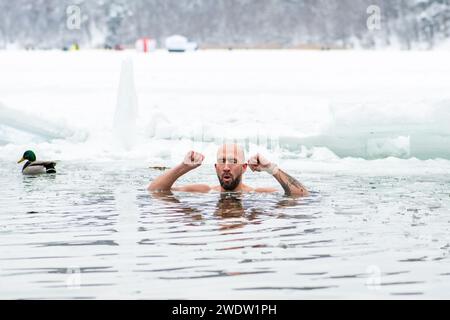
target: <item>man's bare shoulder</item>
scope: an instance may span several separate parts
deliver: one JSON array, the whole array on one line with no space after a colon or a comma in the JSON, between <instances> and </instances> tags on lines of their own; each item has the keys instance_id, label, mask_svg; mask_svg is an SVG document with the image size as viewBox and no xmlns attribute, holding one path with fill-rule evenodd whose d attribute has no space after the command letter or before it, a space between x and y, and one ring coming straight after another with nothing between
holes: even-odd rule
<instances>
[{"instance_id":1,"label":"man's bare shoulder","mask_svg":"<svg viewBox=\"0 0 450 320\"><path fill-rule=\"evenodd\" d=\"M253 192L258 193L272 193L277 192L280 190L273 188L255 188L245 185L244 184L241 191L244 192L249 193ZM221 186L215 186L211 188L211 191L214 191L221 192Z\"/></svg>"},{"instance_id":2,"label":"man's bare shoulder","mask_svg":"<svg viewBox=\"0 0 450 320\"><path fill-rule=\"evenodd\" d=\"M172 187L171 189L172 191L191 192L207 193L211 191L213 188L212 189L209 185L203 184L192 184L194 185L189 185L176 187Z\"/></svg>"},{"instance_id":3,"label":"man's bare shoulder","mask_svg":"<svg viewBox=\"0 0 450 320\"><path fill-rule=\"evenodd\" d=\"M210 192L221 192L222 190L220 185L218 186L211 186L204 184L192 184L194 185L189 185L174 187L171 188L172 191L187 192L209 193ZM253 188L249 186L245 185L244 185L242 189L243 192L248 192L248 193L252 192L259 193L271 193L278 192L278 190L274 188Z\"/></svg>"},{"instance_id":4,"label":"man's bare shoulder","mask_svg":"<svg viewBox=\"0 0 450 320\"><path fill-rule=\"evenodd\" d=\"M257 193L274 193L280 191L274 188L256 188L252 190Z\"/></svg>"}]
</instances>

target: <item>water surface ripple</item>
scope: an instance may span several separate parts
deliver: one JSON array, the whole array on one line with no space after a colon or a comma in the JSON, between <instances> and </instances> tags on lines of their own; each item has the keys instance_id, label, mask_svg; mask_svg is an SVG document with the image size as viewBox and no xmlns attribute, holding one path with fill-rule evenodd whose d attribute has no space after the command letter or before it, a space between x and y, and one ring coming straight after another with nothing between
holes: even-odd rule
<instances>
[{"instance_id":1,"label":"water surface ripple","mask_svg":"<svg viewBox=\"0 0 450 320\"><path fill-rule=\"evenodd\" d=\"M151 178L161 173L135 164L116 162L79 164L75 162L60 163L58 175L31 177L23 177L16 165L2 162L0 169L0 298L41 299L62 298L85 299L229 299L374 298L448 298L450 287L449 176L435 175L402 177L291 172L314 191L309 198L294 199L278 194L265 195L211 194L170 194L150 195L145 189ZM204 181L211 184L216 183L212 168L202 168L184 178L183 182ZM267 176L248 173L245 181L251 185L277 185Z\"/></svg>"}]
</instances>

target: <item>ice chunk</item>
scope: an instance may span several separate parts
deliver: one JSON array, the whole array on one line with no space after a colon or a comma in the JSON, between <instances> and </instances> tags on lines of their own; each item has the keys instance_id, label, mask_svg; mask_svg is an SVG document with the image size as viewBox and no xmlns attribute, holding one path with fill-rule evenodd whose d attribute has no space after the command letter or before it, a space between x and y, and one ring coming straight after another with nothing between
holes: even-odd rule
<instances>
[{"instance_id":1,"label":"ice chunk","mask_svg":"<svg viewBox=\"0 0 450 320\"><path fill-rule=\"evenodd\" d=\"M410 157L410 136L400 136L393 138L378 138L368 139L367 144L367 157L372 159L377 158L389 157L408 158Z\"/></svg>"},{"instance_id":2,"label":"ice chunk","mask_svg":"<svg viewBox=\"0 0 450 320\"><path fill-rule=\"evenodd\" d=\"M138 113L138 105L136 91L134 81L134 74L132 60L130 58L123 60L118 91L116 108L113 129L115 138L119 145L125 149L129 150L134 146L136 139L136 125Z\"/></svg>"},{"instance_id":3,"label":"ice chunk","mask_svg":"<svg viewBox=\"0 0 450 320\"><path fill-rule=\"evenodd\" d=\"M46 140L61 139L70 137L74 135L75 131L65 126L43 119L38 115L32 115L7 107L0 103L0 125L10 127L14 129L38 136Z\"/></svg>"}]
</instances>

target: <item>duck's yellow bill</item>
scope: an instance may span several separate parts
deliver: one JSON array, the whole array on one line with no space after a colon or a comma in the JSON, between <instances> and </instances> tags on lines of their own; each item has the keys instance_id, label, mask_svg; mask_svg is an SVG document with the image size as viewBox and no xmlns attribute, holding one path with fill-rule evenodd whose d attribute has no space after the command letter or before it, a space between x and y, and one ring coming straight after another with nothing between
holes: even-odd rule
<instances>
[{"instance_id":1,"label":"duck's yellow bill","mask_svg":"<svg viewBox=\"0 0 450 320\"><path fill-rule=\"evenodd\" d=\"M25 158L21 158L17 163L20 163L26 160Z\"/></svg>"}]
</instances>

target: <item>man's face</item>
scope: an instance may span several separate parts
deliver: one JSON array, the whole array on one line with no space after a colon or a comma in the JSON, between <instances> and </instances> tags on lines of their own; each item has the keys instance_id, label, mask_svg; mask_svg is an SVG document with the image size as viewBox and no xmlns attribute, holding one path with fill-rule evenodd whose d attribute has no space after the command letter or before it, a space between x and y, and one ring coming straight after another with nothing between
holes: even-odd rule
<instances>
[{"instance_id":1,"label":"man's face","mask_svg":"<svg viewBox=\"0 0 450 320\"><path fill-rule=\"evenodd\" d=\"M215 165L217 175L222 188L228 191L232 191L236 189L239 185L241 181L243 173L246 171L247 165L244 160L244 152L239 146L235 145L225 145L218 149L217 156L217 161Z\"/></svg>"}]
</instances>

